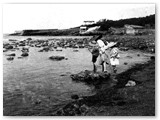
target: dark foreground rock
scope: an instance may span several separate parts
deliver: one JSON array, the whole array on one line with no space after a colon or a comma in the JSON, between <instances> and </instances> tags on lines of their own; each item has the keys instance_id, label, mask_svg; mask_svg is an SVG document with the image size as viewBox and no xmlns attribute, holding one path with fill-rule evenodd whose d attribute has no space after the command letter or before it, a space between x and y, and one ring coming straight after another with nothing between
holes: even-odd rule
<instances>
[{"instance_id":1,"label":"dark foreground rock","mask_svg":"<svg viewBox=\"0 0 160 120\"><path fill-rule=\"evenodd\" d=\"M60 116L154 116L155 114L155 62L156 61L152 60L145 64L138 64L136 65L132 68L124 72L117 75L116 78L118 81L116 85L108 87L110 85L102 83L100 89L95 89L97 93L91 96L85 96L77 97L77 95L72 95L71 98L76 98L75 101L71 102L60 109L54 114L51 115ZM128 81L130 80L135 81L136 85L134 86L125 86ZM81 73L82 74L86 73L86 71Z\"/></svg>"},{"instance_id":2,"label":"dark foreground rock","mask_svg":"<svg viewBox=\"0 0 160 120\"><path fill-rule=\"evenodd\" d=\"M25 57L29 55L27 52L24 52L20 55L24 57Z\"/></svg>"},{"instance_id":3,"label":"dark foreground rock","mask_svg":"<svg viewBox=\"0 0 160 120\"><path fill-rule=\"evenodd\" d=\"M110 74L106 72L99 72L95 73L92 71L84 70L86 71L83 71L77 74L73 74L69 77L71 77L73 81L82 82L84 82L88 84L94 84L95 85L103 81L108 81L110 77Z\"/></svg>"},{"instance_id":4,"label":"dark foreground rock","mask_svg":"<svg viewBox=\"0 0 160 120\"><path fill-rule=\"evenodd\" d=\"M65 57L63 56L52 56L48 58L54 61L59 61L65 59Z\"/></svg>"}]
</instances>

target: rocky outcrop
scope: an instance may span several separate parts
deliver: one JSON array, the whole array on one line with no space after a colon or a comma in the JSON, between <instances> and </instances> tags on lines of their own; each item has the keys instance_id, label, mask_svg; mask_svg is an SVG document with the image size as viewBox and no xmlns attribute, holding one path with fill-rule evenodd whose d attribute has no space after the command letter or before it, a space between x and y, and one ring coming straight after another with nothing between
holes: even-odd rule
<instances>
[{"instance_id":1,"label":"rocky outcrop","mask_svg":"<svg viewBox=\"0 0 160 120\"><path fill-rule=\"evenodd\" d=\"M110 74L106 72L99 72L95 73L92 71L84 70L86 71L83 71L77 74L73 74L69 77L71 77L73 81L82 82L84 82L88 84L92 84L95 85L103 81L108 81L110 77Z\"/></svg>"}]
</instances>

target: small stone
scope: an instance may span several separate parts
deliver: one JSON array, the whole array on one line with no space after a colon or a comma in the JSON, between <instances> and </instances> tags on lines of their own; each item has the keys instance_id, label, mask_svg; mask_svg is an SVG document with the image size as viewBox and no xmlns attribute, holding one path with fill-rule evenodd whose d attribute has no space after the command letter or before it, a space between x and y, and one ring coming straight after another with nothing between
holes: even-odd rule
<instances>
[{"instance_id":1,"label":"small stone","mask_svg":"<svg viewBox=\"0 0 160 120\"><path fill-rule=\"evenodd\" d=\"M79 96L77 95L71 95L71 98L75 100L79 99Z\"/></svg>"},{"instance_id":2,"label":"small stone","mask_svg":"<svg viewBox=\"0 0 160 120\"><path fill-rule=\"evenodd\" d=\"M127 65L129 63L125 62L124 61L124 65Z\"/></svg>"}]
</instances>

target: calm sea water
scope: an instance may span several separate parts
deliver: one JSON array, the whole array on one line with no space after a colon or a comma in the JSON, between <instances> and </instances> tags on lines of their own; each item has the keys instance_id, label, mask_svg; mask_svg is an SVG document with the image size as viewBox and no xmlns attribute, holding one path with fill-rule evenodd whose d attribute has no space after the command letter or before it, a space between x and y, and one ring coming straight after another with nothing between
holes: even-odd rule
<instances>
[{"instance_id":1,"label":"calm sea water","mask_svg":"<svg viewBox=\"0 0 160 120\"><path fill-rule=\"evenodd\" d=\"M79 52L73 52L72 48L63 49L62 53L61 51L37 52L42 48L35 48L31 47L29 52L29 56L25 58L19 59L18 58L21 54L20 50L5 52L3 56L3 73L4 107L4 115L45 115L50 113L47 111L55 111L68 102L71 101L71 94L77 94L80 96L85 95L89 95L93 94L91 88L82 83L76 83L71 80L70 75L73 73L77 73L83 70L92 70L91 55L87 49L79 49ZM69 60L55 61L49 60L49 57L53 55L60 55L65 56ZM6 60L7 56L5 55L10 53L17 53L13 61ZM20 37L14 36L16 37L10 37L10 39L16 39L21 40L29 37ZM54 37L41 37L37 36L39 37L34 37L34 39L49 39Z\"/></svg>"}]
</instances>

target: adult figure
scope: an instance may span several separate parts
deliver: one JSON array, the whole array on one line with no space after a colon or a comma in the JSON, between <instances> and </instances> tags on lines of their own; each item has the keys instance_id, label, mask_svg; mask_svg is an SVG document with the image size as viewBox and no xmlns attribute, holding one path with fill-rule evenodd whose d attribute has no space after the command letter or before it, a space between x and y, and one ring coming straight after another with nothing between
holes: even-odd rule
<instances>
[{"instance_id":1,"label":"adult figure","mask_svg":"<svg viewBox=\"0 0 160 120\"><path fill-rule=\"evenodd\" d=\"M103 72L107 72L107 64L109 64L109 54L107 50L109 47L106 45L105 44L101 38L102 38L102 35L97 36L99 37L95 37L97 38L93 41L96 41L97 45L99 49L99 55L100 65L102 65L102 70Z\"/></svg>"}]
</instances>

